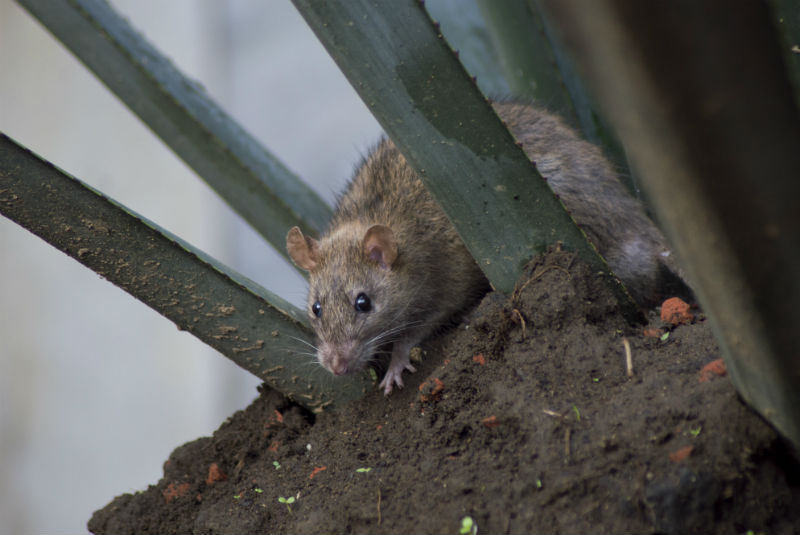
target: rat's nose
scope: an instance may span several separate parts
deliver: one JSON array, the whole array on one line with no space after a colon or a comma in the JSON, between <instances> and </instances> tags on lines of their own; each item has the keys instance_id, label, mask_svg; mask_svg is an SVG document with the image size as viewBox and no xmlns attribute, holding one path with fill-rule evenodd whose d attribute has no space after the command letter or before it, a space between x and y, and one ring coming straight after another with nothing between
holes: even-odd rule
<instances>
[{"instance_id":1,"label":"rat's nose","mask_svg":"<svg viewBox=\"0 0 800 535\"><path fill-rule=\"evenodd\" d=\"M335 360L331 365L331 371L334 375L339 376L347 374L347 365L345 361L339 360Z\"/></svg>"}]
</instances>

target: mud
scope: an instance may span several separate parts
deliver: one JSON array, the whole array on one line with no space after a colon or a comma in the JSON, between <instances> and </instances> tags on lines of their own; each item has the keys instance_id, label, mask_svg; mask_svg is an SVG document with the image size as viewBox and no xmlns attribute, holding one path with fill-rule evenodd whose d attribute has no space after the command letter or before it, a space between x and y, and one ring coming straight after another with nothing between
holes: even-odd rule
<instances>
[{"instance_id":1,"label":"mud","mask_svg":"<svg viewBox=\"0 0 800 535\"><path fill-rule=\"evenodd\" d=\"M664 329L668 336L645 336L643 327L626 324L604 283L569 253L554 252L530 264L511 297L490 293L464 321L424 346L420 371L406 378L406 388L386 398L378 391L332 413L311 414L266 387L249 407L233 415L212 435L178 447L164 465L164 478L140 493L120 495L93 515L88 526L93 533L367 533L458 533L464 516L472 517L480 533L561 532L753 533L798 531L800 524L800 478L796 457L770 426L741 402L719 361L721 354L702 313L692 323ZM628 376L624 345L630 345L632 376ZM665 328L654 315L648 328Z\"/></svg>"}]
</instances>

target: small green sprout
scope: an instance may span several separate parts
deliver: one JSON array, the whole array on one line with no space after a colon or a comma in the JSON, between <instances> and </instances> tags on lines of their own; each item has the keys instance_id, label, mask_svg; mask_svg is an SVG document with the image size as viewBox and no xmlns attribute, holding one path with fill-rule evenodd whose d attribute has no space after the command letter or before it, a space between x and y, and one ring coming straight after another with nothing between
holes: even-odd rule
<instances>
[{"instance_id":1,"label":"small green sprout","mask_svg":"<svg viewBox=\"0 0 800 535\"><path fill-rule=\"evenodd\" d=\"M596 383L600 381L600 378L596 377L591 379L593 380L592 381Z\"/></svg>"},{"instance_id":2,"label":"small green sprout","mask_svg":"<svg viewBox=\"0 0 800 535\"><path fill-rule=\"evenodd\" d=\"M259 494L263 493L264 492L263 489L259 488L254 488L253 491Z\"/></svg>"},{"instance_id":3,"label":"small green sprout","mask_svg":"<svg viewBox=\"0 0 800 535\"><path fill-rule=\"evenodd\" d=\"M690 429L689 432L693 437L698 437L702 430L702 426L699 426L695 429Z\"/></svg>"},{"instance_id":4,"label":"small green sprout","mask_svg":"<svg viewBox=\"0 0 800 535\"><path fill-rule=\"evenodd\" d=\"M575 413L577 421L580 421L581 417L580 412L576 405L573 404L572 407L574 413Z\"/></svg>"},{"instance_id":5,"label":"small green sprout","mask_svg":"<svg viewBox=\"0 0 800 535\"><path fill-rule=\"evenodd\" d=\"M291 504L295 503L295 499L292 495L288 498L282 497L277 498L279 502L286 505L288 511L291 516L292 512Z\"/></svg>"},{"instance_id":6,"label":"small green sprout","mask_svg":"<svg viewBox=\"0 0 800 535\"><path fill-rule=\"evenodd\" d=\"M280 463L277 461L273 461L273 463L272 463L276 470L280 469L281 467Z\"/></svg>"},{"instance_id":7,"label":"small green sprout","mask_svg":"<svg viewBox=\"0 0 800 535\"><path fill-rule=\"evenodd\" d=\"M459 533L463 535L477 535L477 525L474 521L470 516L464 516L461 521L461 527Z\"/></svg>"},{"instance_id":8,"label":"small green sprout","mask_svg":"<svg viewBox=\"0 0 800 535\"><path fill-rule=\"evenodd\" d=\"M241 495L237 494L238 495L234 495L233 498L237 500L241 498Z\"/></svg>"},{"instance_id":9,"label":"small green sprout","mask_svg":"<svg viewBox=\"0 0 800 535\"><path fill-rule=\"evenodd\" d=\"M372 368L368 368L368 372L373 382L377 381L378 378L377 375L376 371Z\"/></svg>"},{"instance_id":10,"label":"small green sprout","mask_svg":"<svg viewBox=\"0 0 800 535\"><path fill-rule=\"evenodd\" d=\"M368 473L373 468L369 467L363 467L361 468L356 469L357 474L358 473Z\"/></svg>"},{"instance_id":11,"label":"small green sprout","mask_svg":"<svg viewBox=\"0 0 800 535\"><path fill-rule=\"evenodd\" d=\"M665 332L662 336L661 334L660 340L663 342L667 341L670 335L670 332Z\"/></svg>"},{"instance_id":12,"label":"small green sprout","mask_svg":"<svg viewBox=\"0 0 800 535\"><path fill-rule=\"evenodd\" d=\"M541 489L543 486L541 479L537 479L536 481L536 485L537 489Z\"/></svg>"}]
</instances>

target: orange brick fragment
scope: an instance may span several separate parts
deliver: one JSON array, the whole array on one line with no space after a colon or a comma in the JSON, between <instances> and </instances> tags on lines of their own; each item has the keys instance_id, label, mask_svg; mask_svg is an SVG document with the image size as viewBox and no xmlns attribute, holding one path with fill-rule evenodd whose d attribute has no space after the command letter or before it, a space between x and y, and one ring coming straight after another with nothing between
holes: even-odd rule
<instances>
[{"instance_id":1,"label":"orange brick fragment","mask_svg":"<svg viewBox=\"0 0 800 535\"><path fill-rule=\"evenodd\" d=\"M268 429L272 427L283 423L284 421L283 415L277 410L274 410L274 415L270 416L265 426Z\"/></svg>"},{"instance_id":2,"label":"orange brick fragment","mask_svg":"<svg viewBox=\"0 0 800 535\"><path fill-rule=\"evenodd\" d=\"M163 494L166 503L169 503L175 499L186 495L190 488L191 484L187 482L179 484L173 483L168 484L167 488L162 491L162 496Z\"/></svg>"},{"instance_id":3,"label":"orange brick fragment","mask_svg":"<svg viewBox=\"0 0 800 535\"><path fill-rule=\"evenodd\" d=\"M717 359L710 362L703 367L700 371L699 382L707 382L714 376L725 376L727 373L726 365L722 359Z\"/></svg>"},{"instance_id":4,"label":"orange brick fragment","mask_svg":"<svg viewBox=\"0 0 800 535\"><path fill-rule=\"evenodd\" d=\"M323 466L321 467L315 467L312 471L309 477L309 479L313 479L317 474L327 469L327 466Z\"/></svg>"},{"instance_id":5,"label":"orange brick fragment","mask_svg":"<svg viewBox=\"0 0 800 535\"><path fill-rule=\"evenodd\" d=\"M500 423L495 415L494 415L481 419L481 424L488 428L494 428L500 425Z\"/></svg>"},{"instance_id":6,"label":"orange brick fragment","mask_svg":"<svg viewBox=\"0 0 800 535\"><path fill-rule=\"evenodd\" d=\"M663 329L651 328L645 328L643 331L643 336L646 337L652 337L659 338L663 335L665 331Z\"/></svg>"},{"instance_id":7,"label":"orange brick fragment","mask_svg":"<svg viewBox=\"0 0 800 535\"><path fill-rule=\"evenodd\" d=\"M206 484L210 485L219 481L227 480L227 475L220 469L217 463L212 463L209 467L207 476L206 480Z\"/></svg>"},{"instance_id":8,"label":"orange brick fragment","mask_svg":"<svg viewBox=\"0 0 800 535\"><path fill-rule=\"evenodd\" d=\"M267 449L267 450L272 452L277 453L280 445L280 441L274 440L270 443L270 445Z\"/></svg>"},{"instance_id":9,"label":"orange brick fragment","mask_svg":"<svg viewBox=\"0 0 800 535\"><path fill-rule=\"evenodd\" d=\"M419 387L420 393L420 400L424 402L435 400L439 398L444 387L443 382L438 378L434 377L424 381Z\"/></svg>"},{"instance_id":10,"label":"orange brick fragment","mask_svg":"<svg viewBox=\"0 0 800 535\"><path fill-rule=\"evenodd\" d=\"M663 302L661 309L661 320L672 325L678 325L691 323L694 319L694 315L689 311L691 306L679 298L673 297Z\"/></svg>"},{"instance_id":11,"label":"orange brick fragment","mask_svg":"<svg viewBox=\"0 0 800 535\"><path fill-rule=\"evenodd\" d=\"M473 361L482 366L486 364L486 360L484 354L483 356L483 352L473 356L472 359Z\"/></svg>"},{"instance_id":12,"label":"orange brick fragment","mask_svg":"<svg viewBox=\"0 0 800 535\"><path fill-rule=\"evenodd\" d=\"M690 445L679 449L669 454L669 457L672 462L679 462L689 457L695 447Z\"/></svg>"}]
</instances>

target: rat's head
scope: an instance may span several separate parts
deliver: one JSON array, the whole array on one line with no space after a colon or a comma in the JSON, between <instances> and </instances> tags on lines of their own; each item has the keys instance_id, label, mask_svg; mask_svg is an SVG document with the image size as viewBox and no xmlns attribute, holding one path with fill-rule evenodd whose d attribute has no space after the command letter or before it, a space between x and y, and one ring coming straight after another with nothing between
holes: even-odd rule
<instances>
[{"instance_id":1,"label":"rat's head","mask_svg":"<svg viewBox=\"0 0 800 535\"><path fill-rule=\"evenodd\" d=\"M364 226L357 224L346 224L340 226L329 235L319 241L303 235L298 227L291 228L287 236L287 249L294 262L309 273L308 315L318 338L318 359L323 366L336 375L343 375L359 369L384 345L392 341L393 324L398 318L398 302L392 298L397 288L398 247L392 229L383 225Z\"/></svg>"}]
</instances>

